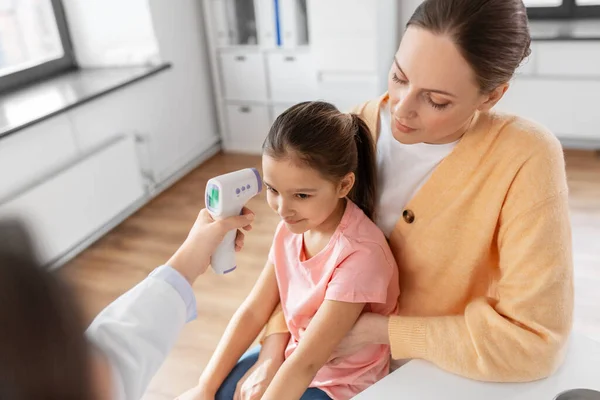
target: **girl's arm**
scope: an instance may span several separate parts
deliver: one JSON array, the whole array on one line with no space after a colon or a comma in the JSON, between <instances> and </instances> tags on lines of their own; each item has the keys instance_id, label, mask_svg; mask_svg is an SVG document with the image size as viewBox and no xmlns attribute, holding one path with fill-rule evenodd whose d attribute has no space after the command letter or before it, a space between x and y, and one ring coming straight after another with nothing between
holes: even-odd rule
<instances>
[{"instance_id":1,"label":"girl's arm","mask_svg":"<svg viewBox=\"0 0 600 400\"><path fill-rule=\"evenodd\" d=\"M300 399L319 370L327 361L338 344L350 330L360 315L366 303L353 303L330 300L325 300L310 323L294 353L284 362L262 399L266 400L293 399Z\"/></svg>"},{"instance_id":2,"label":"girl's arm","mask_svg":"<svg viewBox=\"0 0 600 400\"><path fill-rule=\"evenodd\" d=\"M203 393L214 396L222 383L244 353L256 338L264 326L279 301L279 293L275 274L274 265L268 261L265 267L251 292L230 321L225 332L207 366L200 377L199 384L203 389Z\"/></svg>"}]
</instances>

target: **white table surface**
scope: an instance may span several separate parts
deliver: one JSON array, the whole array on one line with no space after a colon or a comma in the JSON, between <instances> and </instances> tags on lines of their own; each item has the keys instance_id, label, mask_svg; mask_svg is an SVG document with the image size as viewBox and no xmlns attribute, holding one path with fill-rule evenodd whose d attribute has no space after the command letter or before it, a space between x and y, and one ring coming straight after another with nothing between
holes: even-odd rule
<instances>
[{"instance_id":1,"label":"white table surface","mask_svg":"<svg viewBox=\"0 0 600 400\"><path fill-rule=\"evenodd\" d=\"M356 397L357 400L383 400L388 399L417 400L463 400L467 399L504 400L553 400L555 396L566 390L578 388L594 389L600 391L600 343L584 336L573 333L570 340L569 349L564 363L556 373L547 379L530 383L518 384L506 384L486 383L469 380L443 371L429 363L421 360L412 360L391 374Z\"/></svg>"}]
</instances>

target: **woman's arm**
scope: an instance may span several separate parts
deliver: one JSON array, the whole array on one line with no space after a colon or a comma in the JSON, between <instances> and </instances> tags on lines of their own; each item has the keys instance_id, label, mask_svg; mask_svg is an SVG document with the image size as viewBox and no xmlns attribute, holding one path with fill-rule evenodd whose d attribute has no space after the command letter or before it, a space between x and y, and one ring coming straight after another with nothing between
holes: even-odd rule
<instances>
[{"instance_id":1,"label":"woman's arm","mask_svg":"<svg viewBox=\"0 0 600 400\"><path fill-rule=\"evenodd\" d=\"M263 400L300 399L319 370L328 360L332 352L357 320L364 307L364 303L352 303L330 300L326 300L321 306L302 337L296 350L283 364L263 397Z\"/></svg>"},{"instance_id":2,"label":"woman's arm","mask_svg":"<svg viewBox=\"0 0 600 400\"><path fill-rule=\"evenodd\" d=\"M546 377L553 373L563 360L565 345L572 326L573 290L571 236L567 193L563 192L506 219L498 234L500 280L494 298L482 297L476 299L467 306L464 315L433 317L410 317L400 316L386 317L370 314L363 315L349 336L344 341L334 356L339 356L355 350L367 343L390 343L394 359L419 358L428 360L442 368L456 374L478 380L508 382L532 381Z\"/></svg>"},{"instance_id":3,"label":"woman's arm","mask_svg":"<svg viewBox=\"0 0 600 400\"><path fill-rule=\"evenodd\" d=\"M275 334L282 333L289 333L282 309L280 304L278 304L269 319L265 327L265 330L261 340L261 342L265 340L268 336Z\"/></svg>"},{"instance_id":4,"label":"woman's arm","mask_svg":"<svg viewBox=\"0 0 600 400\"><path fill-rule=\"evenodd\" d=\"M242 355L252 343L261 331L279 300L279 293L273 264L268 261L257 282L249 295L233 316L210 361L200 377L199 384L205 393L214 395L229 373Z\"/></svg>"}]
</instances>

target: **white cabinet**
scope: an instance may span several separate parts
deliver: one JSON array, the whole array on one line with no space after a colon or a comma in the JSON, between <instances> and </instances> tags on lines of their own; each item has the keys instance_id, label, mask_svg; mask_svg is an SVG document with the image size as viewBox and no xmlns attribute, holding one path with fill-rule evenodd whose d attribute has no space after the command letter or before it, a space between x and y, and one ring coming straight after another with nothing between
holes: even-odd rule
<instances>
[{"instance_id":1,"label":"white cabinet","mask_svg":"<svg viewBox=\"0 0 600 400\"><path fill-rule=\"evenodd\" d=\"M124 137L90 157L83 159L16 198L0 206L0 217L18 217L24 220L32 232L35 245L39 249L42 262L51 263L73 248L133 204L144 197L143 182L136 162L134 144L131 138Z\"/></svg>"},{"instance_id":2,"label":"white cabinet","mask_svg":"<svg viewBox=\"0 0 600 400\"><path fill-rule=\"evenodd\" d=\"M0 144L0 198L0 203L17 192L25 189L33 184L49 171L60 167L73 160L78 152L73 131L65 115L59 115L15 133L8 137L1 139Z\"/></svg>"},{"instance_id":3,"label":"white cabinet","mask_svg":"<svg viewBox=\"0 0 600 400\"><path fill-rule=\"evenodd\" d=\"M228 26L227 9L226 4L224 0L209 0L208 5L208 10L212 24L217 46L225 46L229 45L232 38L232 36Z\"/></svg>"},{"instance_id":4,"label":"white cabinet","mask_svg":"<svg viewBox=\"0 0 600 400\"><path fill-rule=\"evenodd\" d=\"M529 60L519 69L506 94L496 107L501 111L505 111L537 121L546 127L568 146L574 145L589 148L600 147L600 113L598 113L598 93L600 93L600 42L537 42L532 45L532 53Z\"/></svg>"},{"instance_id":5,"label":"white cabinet","mask_svg":"<svg viewBox=\"0 0 600 400\"><path fill-rule=\"evenodd\" d=\"M269 109L265 106L255 105L238 105L230 104L226 106L227 114L229 150L238 152L260 154L262 145L270 127Z\"/></svg>"},{"instance_id":6,"label":"white cabinet","mask_svg":"<svg viewBox=\"0 0 600 400\"><path fill-rule=\"evenodd\" d=\"M220 54L220 61L222 69L222 81L224 89L224 95L227 100L267 100L267 87L263 56L261 53L237 52L225 52Z\"/></svg>"},{"instance_id":7,"label":"white cabinet","mask_svg":"<svg viewBox=\"0 0 600 400\"><path fill-rule=\"evenodd\" d=\"M257 15L258 33L260 46L264 48L275 48L281 40L280 35L277 31L279 27L277 23L276 16L275 4L274 0L255 0Z\"/></svg>"},{"instance_id":8,"label":"white cabinet","mask_svg":"<svg viewBox=\"0 0 600 400\"><path fill-rule=\"evenodd\" d=\"M600 80L590 82L582 81L574 82L573 95L573 99L575 104L574 111L574 136L583 139L591 139L596 141L596 143L600 143L600 113L599 106Z\"/></svg>"},{"instance_id":9,"label":"white cabinet","mask_svg":"<svg viewBox=\"0 0 600 400\"><path fill-rule=\"evenodd\" d=\"M279 0L280 20L281 39L283 47L288 48L295 48L299 46L306 45L308 42L307 17L306 0Z\"/></svg>"},{"instance_id":10,"label":"white cabinet","mask_svg":"<svg viewBox=\"0 0 600 400\"><path fill-rule=\"evenodd\" d=\"M537 121L546 127L558 137L565 139L585 139L600 140L600 114L597 109L597 96L600 90L600 81L586 81L516 78L505 96L497 106L500 111L505 111Z\"/></svg>"},{"instance_id":11,"label":"white cabinet","mask_svg":"<svg viewBox=\"0 0 600 400\"><path fill-rule=\"evenodd\" d=\"M317 95L317 86L316 73L311 54L307 52L275 52L267 55L270 87L272 101L283 102L297 102L310 100L314 100Z\"/></svg>"},{"instance_id":12,"label":"white cabinet","mask_svg":"<svg viewBox=\"0 0 600 400\"><path fill-rule=\"evenodd\" d=\"M574 109L576 105L574 101L574 88L569 81L558 82L542 79L515 79L511 86L497 107L500 111L506 111L539 122L557 135L572 135L574 131Z\"/></svg>"},{"instance_id":13,"label":"white cabinet","mask_svg":"<svg viewBox=\"0 0 600 400\"><path fill-rule=\"evenodd\" d=\"M566 77L585 77L600 78L600 42L555 42L539 43L536 48L537 66L537 70L540 75L551 76L555 77L559 76Z\"/></svg>"},{"instance_id":14,"label":"white cabinet","mask_svg":"<svg viewBox=\"0 0 600 400\"><path fill-rule=\"evenodd\" d=\"M215 100L225 150L258 153L269 124L284 109L301 101L326 100L345 112L359 103L381 96L387 88L387 74L399 43L399 2L395 0L204 0L210 60L214 81ZM261 122L260 129L248 126L243 127L245 134L233 131L238 129L240 120L264 119L268 122ZM254 22L259 43L243 40L244 35L238 29L254 30ZM234 40L224 41L223 36L227 30L233 31ZM253 112L240 113L240 104ZM244 28L240 21L245 21L248 26Z\"/></svg>"}]
</instances>

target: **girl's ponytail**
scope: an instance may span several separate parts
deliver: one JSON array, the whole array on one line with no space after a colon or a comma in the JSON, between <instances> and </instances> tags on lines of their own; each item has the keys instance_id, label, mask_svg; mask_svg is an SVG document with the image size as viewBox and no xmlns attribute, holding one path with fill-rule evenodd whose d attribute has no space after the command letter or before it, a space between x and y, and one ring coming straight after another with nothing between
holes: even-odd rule
<instances>
[{"instance_id":1,"label":"girl's ponytail","mask_svg":"<svg viewBox=\"0 0 600 400\"><path fill-rule=\"evenodd\" d=\"M357 165L355 173L355 184L348 196L354 203L358 205L369 218L373 219L375 212L377 192L377 182L376 153L374 140L370 130L366 123L357 114L350 114L352 121L352 129L357 151Z\"/></svg>"}]
</instances>

